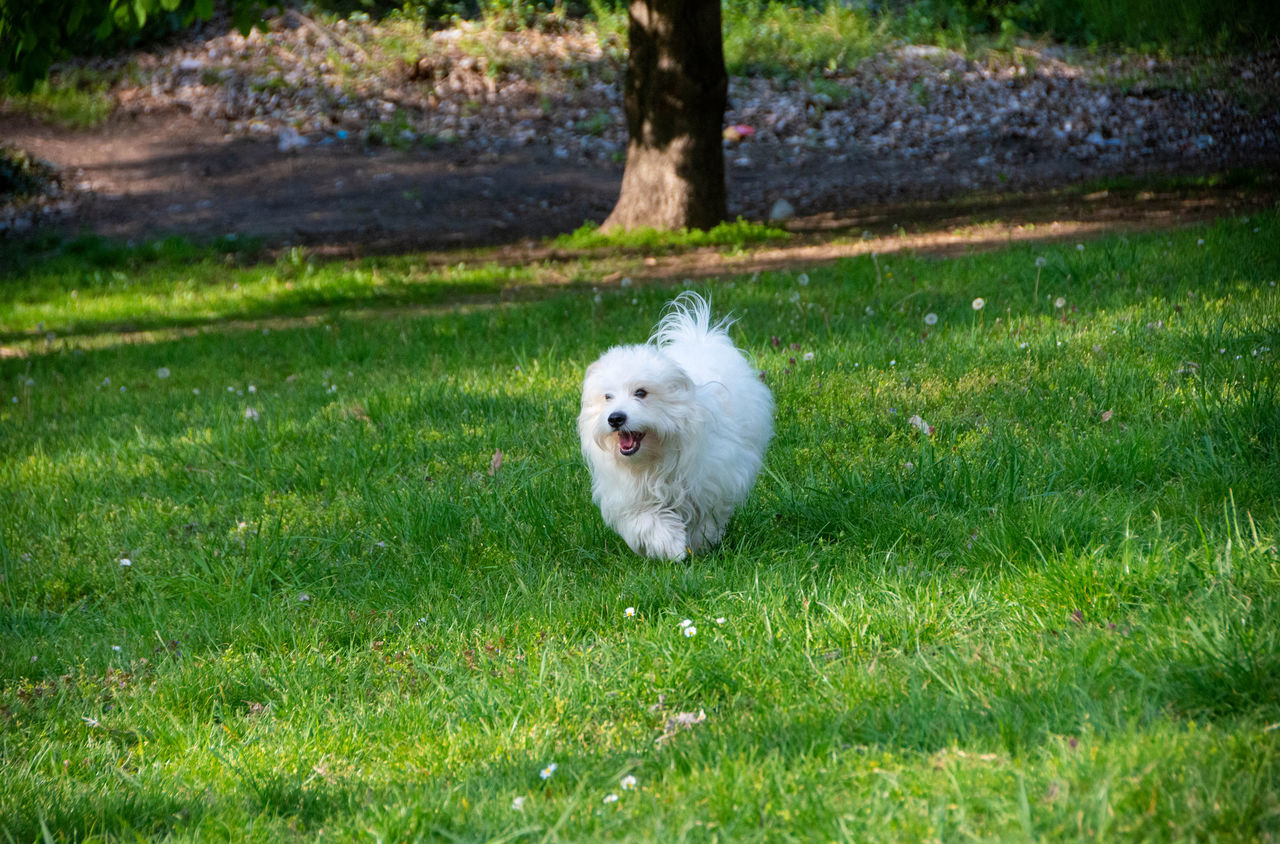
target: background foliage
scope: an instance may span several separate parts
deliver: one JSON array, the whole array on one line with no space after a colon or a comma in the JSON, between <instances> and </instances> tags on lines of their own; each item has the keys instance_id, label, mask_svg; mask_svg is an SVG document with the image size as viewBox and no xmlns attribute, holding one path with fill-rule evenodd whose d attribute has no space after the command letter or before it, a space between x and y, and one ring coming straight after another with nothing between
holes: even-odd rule
<instances>
[{"instance_id":1,"label":"background foliage","mask_svg":"<svg viewBox=\"0 0 1280 844\"><path fill-rule=\"evenodd\" d=\"M836 40L855 44L874 31L919 42L964 46L975 40L994 39L1008 45L1020 35L1051 38L1079 45L1106 45L1187 52L1267 48L1280 36L1280 4L1258 0L1016 0L911 0L892 2L813 0L723 0L726 40L744 40L743 31L762 28L780 33L811 20L820 20ZM268 8L259 0L111 0L0 0L0 75L12 75L16 89L26 92L46 76L52 63L68 56L111 51L170 34L226 10L236 27L246 33ZM627 4L622 0L318 0L309 6L334 15L402 15L423 20L428 27L444 26L457 18L483 18L509 26L528 26L552 16L590 16L618 21Z\"/></svg>"}]
</instances>

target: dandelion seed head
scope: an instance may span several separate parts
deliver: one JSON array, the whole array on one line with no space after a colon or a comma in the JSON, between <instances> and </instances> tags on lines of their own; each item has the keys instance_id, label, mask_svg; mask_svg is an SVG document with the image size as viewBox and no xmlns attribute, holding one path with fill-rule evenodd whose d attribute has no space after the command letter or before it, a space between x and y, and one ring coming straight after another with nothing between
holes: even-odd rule
<instances>
[{"instance_id":1,"label":"dandelion seed head","mask_svg":"<svg viewBox=\"0 0 1280 844\"><path fill-rule=\"evenodd\" d=\"M800 273L797 278L798 285L805 286L809 284L809 276L805 273Z\"/></svg>"},{"instance_id":2,"label":"dandelion seed head","mask_svg":"<svg viewBox=\"0 0 1280 844\"><path fill-rule=\"evenodd\" d=\"M1064 307L1066 303L1065 297L1058 297L1054 302L1055 308L1060 309Z\"/></svg>"},{"instance_id":3,"label":"dandelion seed head","mask_svg":"<svg viewBox=\"0 0 1280 844\"><path fill-rule=\"evenodd\" d=\"M973 300L972 305L973 310L978 311L982 310L985 305L985 301L982 297L978 297Z\"/></svg>"},{"instance_id":4,"label":"dandelion seed head","mask_svg":"<svg viewBox=\"0 0 1280 844\"><path fill-rule=\"evenodd\" d=\"M1035 260L1035 266L1038 268L1043 268L1047 262L1044 256L1038 256Z\"/></svg>"},{"instance_id":5,"label":"dandelion seed head","mask_svg":"<svg viewBox=\"0 0 1280 844\"><path fill-rule=\"evenodd\" d=\"M935 325L938 321L938 317L936 313L931 312L925 315L924 320L925 324L931 326Z\"/></svg>"},{"instance_id":6,"label":"dandelion seed head","mask_svg":"<svg viewBox=\"0 0 1280 844\"><path fill-rule=\"evenodd\" d=\"M163 379L170 377L171 373L170 369L163 366L157 369L156 375L158 378Z\"/></svg>"}]
</instances>

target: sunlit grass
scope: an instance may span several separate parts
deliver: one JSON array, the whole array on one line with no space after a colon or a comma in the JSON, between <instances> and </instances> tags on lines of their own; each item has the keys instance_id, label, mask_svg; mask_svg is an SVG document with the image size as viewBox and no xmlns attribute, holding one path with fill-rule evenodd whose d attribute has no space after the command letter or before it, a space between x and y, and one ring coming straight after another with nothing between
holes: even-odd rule
<instances>
[{"instance_id":1,"label":"sunlit grass","mask_svg":"<svg viewBox=\"0 0 1280 844\"><path fill-rule=\"evenodd\" d=\"M504 302L505 271L480 259L424 282L435 255L324 262L299 254L265 264L176 244L117 254L115 286L85 282L110 263L102 252L46 255L5 284L0 321L25 358L0 357L0 601L0 830L18 840L89 838L419 839L660 840L1188 839L1265 840L1280 833L1280 555L1280 398L1275 360L1280 309L1280 219L1272 212L1181 232L1024 247L948 261L889 254L702 285L776 393L779 428L758 487L716 551L679 565L636 559L591 507L573 427L582 370L608 345L645 338L671 287L579 288ZM134 308L156 327L200 321L203 331L148 340L113 329ZM28 341L37 313L48 331L76 325L102 342ZM311 284L308 320L279 320L301 307L263 277ZM432 301L432 309L398 312L360 272L398 292L391 302Z\"/></svg>"}]
</instances>

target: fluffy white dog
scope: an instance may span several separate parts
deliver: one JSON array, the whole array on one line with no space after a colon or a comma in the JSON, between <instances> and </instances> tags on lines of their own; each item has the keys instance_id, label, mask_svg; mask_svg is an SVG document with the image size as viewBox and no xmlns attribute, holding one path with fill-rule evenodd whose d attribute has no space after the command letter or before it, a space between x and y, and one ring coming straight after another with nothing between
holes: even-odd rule
<instances>
[{"instance_id":1,"label":"fluffy white dog","mask_svg":"<svg viewBox=\"0 0 1280 844\"><path fill-rule=\"evenodd\" d=\"M727 334L728 318L712 326L708 303L695 293L684 292L672 302L647 344L612 347L586 370L578 425L582 450L592 476L592 494L607 524L620 534L634 552L651 557L677 560L718 543L735 508L747 497L757 477L772 430L773 400L770 392Z\"/></svg>"}]
</instances>

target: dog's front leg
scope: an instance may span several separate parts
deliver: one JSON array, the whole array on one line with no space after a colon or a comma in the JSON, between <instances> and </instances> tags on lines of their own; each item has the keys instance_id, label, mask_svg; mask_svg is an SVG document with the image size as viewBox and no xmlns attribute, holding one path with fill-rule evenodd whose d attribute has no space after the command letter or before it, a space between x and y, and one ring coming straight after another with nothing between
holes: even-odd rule
<instances>
[{"instance_id":1,"label":"dog's front leg","mask_svg":"<svg viewBox=\"0 0 1280 844\"><path fill-rule=\"evenodd\" d=\"M688 537L683 521L672 511L655 509L630 514L617 525L616 529L635 553L648 557L672 560L682 560L688 552Z\"/></svg>"}]
</instances>

